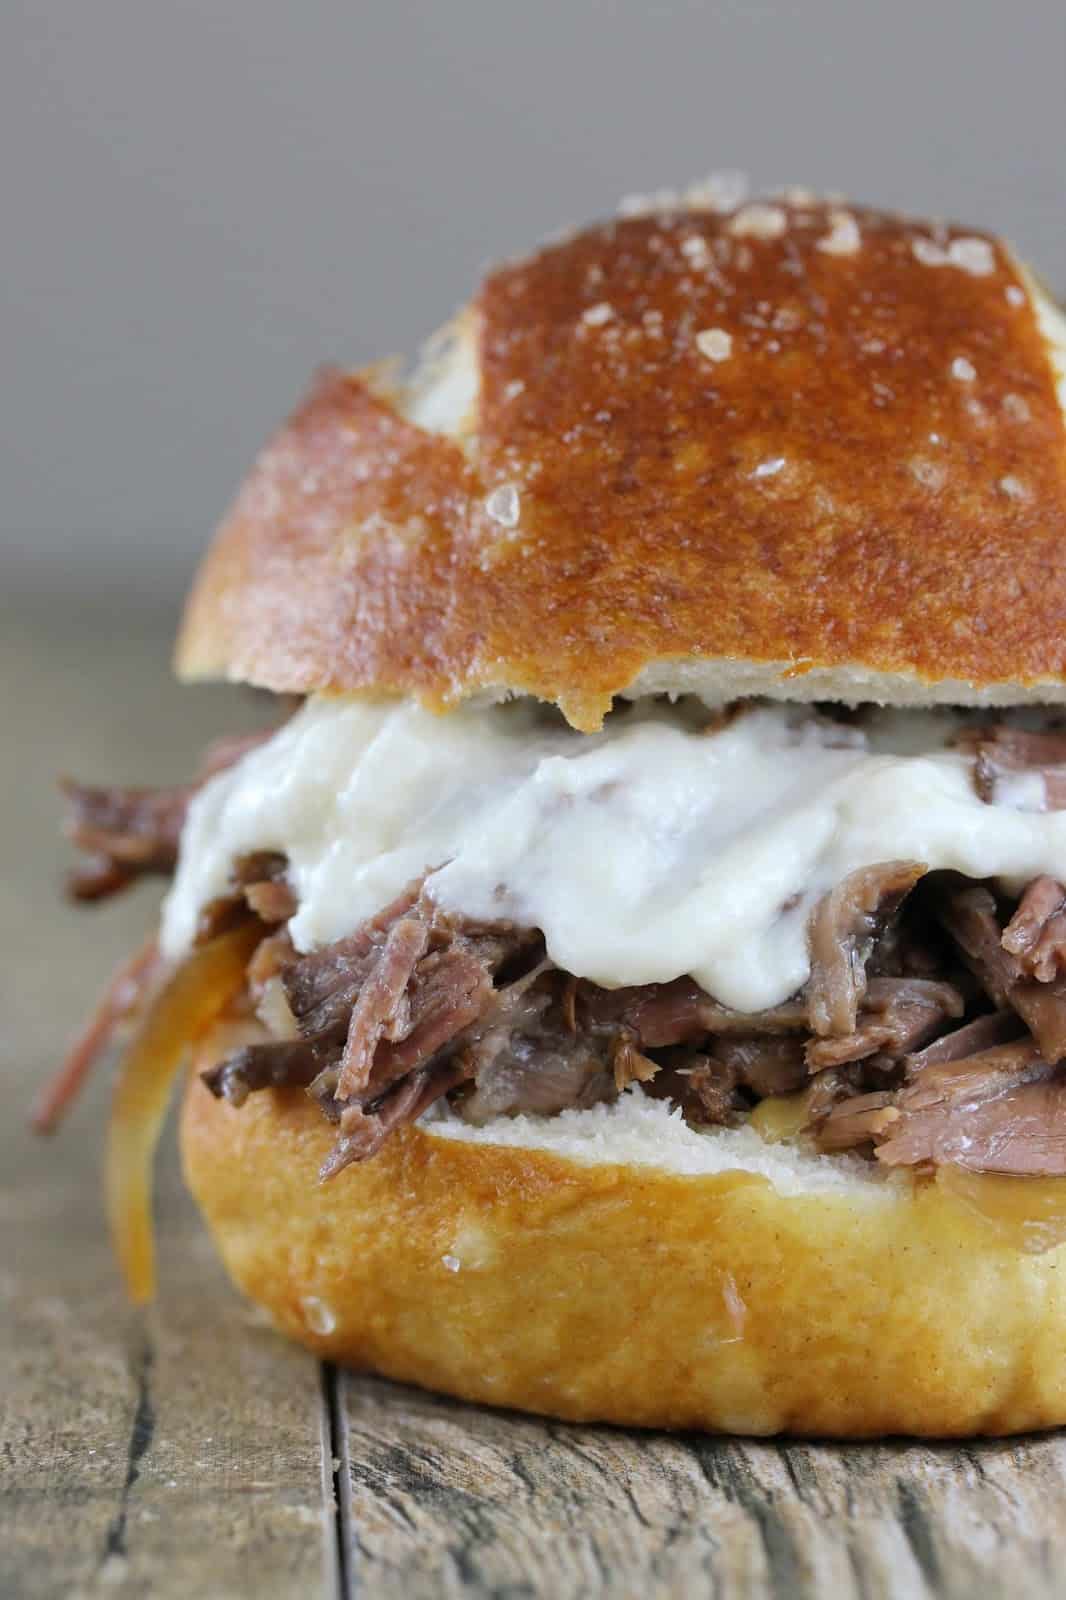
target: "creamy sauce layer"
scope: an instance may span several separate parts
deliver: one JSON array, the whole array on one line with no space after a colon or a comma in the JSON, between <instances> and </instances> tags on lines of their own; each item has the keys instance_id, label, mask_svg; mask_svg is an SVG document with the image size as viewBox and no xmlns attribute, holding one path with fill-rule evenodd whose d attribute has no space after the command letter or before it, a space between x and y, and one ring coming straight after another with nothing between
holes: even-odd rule
<instances>
[{"instance_id":1,"label":"creamy sauce layer","mask_svg":"<svg viewBox=\"0 0 1066 1600\"><path fill-rule=\"evenodd\" d=\"M809 977L806 925L815 901L856 868L908 858L975 877L1066 876L1066 812L1042 813L1026 785L986 805L974 792L971 757L943 747L950 720L917 712L875 718L862 733L785 705L758 707L713 733L676 709L648 703L615 713L601 735L579 735L528 704L472 708L437 718L414 705L320 698L309 701L269 742L205 785L190 807L176 879L164 910L162 948L174 957L190 946L201 907L225 890L233 859L256 849L285 851L300 907L289 929L303 951L347 935L429 868L431 893L445 909L542 928L550 956L560 967L609 987L692 976L724 1004L746 1011L780 1003Z\"/></svg>"}]
</instances>

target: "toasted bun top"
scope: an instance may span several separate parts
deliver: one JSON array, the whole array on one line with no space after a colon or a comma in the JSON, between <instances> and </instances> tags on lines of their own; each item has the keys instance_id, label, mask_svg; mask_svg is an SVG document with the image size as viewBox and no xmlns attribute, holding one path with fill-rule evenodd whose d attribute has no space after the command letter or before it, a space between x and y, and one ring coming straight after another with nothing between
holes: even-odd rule
<instances>
[{"instance_id":1,"label":"toasted bun top","mask_svg":"<svg viewBox=\"0 0 1066 1600\"><path fill-rule=\"evenodd\" d=\"M696 692L715 703L747 694L907 703L1066 700L1066 323L1004 243L984 233L797 198L721 212L687 206L600 224L495 272L411 386L390 385L385 372L326 372L257 462L204 563L189 603L176 657L183 676L229 675L279 691L409 692L442 709L468 695L526 692L558 703L577 728L595 729L615 693Z\"/></svg>"}]
</instances>

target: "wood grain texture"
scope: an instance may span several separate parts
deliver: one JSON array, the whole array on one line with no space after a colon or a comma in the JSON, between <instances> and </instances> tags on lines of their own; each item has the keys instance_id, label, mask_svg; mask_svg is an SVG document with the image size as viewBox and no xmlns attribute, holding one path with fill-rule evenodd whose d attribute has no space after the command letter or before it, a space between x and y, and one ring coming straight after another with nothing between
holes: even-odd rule
<instances>
[{"instance_id":1,"label":"wood grain texture","mask_svg":"<svg viewBox=\"0 0 1066 1600\"><path fill-rule=\"evenodd\" d=\"M175 775L219 717L218 704L168 688L165 635L130 635L121 623L105 642L63 619L62 631L23 616L0 627L0 675L21 691L4 699L3 749L19 758L5 762L0 831L16 848L6 852L0 897L4 1029L0 1041L0 1590L6 1600L67 1595L280 1596L328 1594L335 1560L332 1504L323 1496L320 1388L316 1362L257 1324L230 1291L180 1183L173 1149L167 1152L160 1176L162 1298L146 1318L127 1308L107 1241L99 1189L107 1083L100 1081L52 1143L34 1142L24 1125L33 1086L47 1072L110 967L133 944L153 913L148 898L130 897L98 915L73 913L59 902L58 879L65 852L56 841L52 778L57 770Z\"/></svg>"},{"instance_id":2,"label":"wood grain texture","mask_svg":"<svg viewBox=\"0 0 1066 1600\"><path fill-rule=\"evenodd\" d=\"M1066 1547L1066 1442L1059 1438L936 1448L890 1443L875 1446L787 1445L562 1425L474 1408L363 1377L348 1376L344 1386L348 1432L346 1458L355 1546L353 1565L359 1594L376 1600L402 1590L407 1599L492 1596L656 1600L700 1594L723 1600L770 1596L871 1600L1059 1595Z\"/></svg>"}]
</instances>

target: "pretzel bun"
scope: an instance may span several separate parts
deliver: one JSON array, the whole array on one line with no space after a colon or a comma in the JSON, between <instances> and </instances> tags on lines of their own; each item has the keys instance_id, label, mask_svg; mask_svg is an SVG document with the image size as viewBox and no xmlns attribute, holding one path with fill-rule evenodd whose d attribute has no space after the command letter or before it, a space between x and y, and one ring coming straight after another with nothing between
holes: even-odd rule
<instances>
[{"instance_id":1,"label":"pretzel bun","mask_svg":"<svg viewBox=\"0 0 1066 1600\"><path fill-rule=\"evenodd\" d=\"M1029 1255L938 1185L885 1175L872 1164L763 1143L753 1128L696 1134L659 1104L632 1092L614 1106L473 1130L455 1122L404 1127L375 1158L322 1187L316 1176L334 1133L302 1092L264 1091L236 1111L193 1079L183 1103L182 1144L186 1176L234 1282L288 1334L322 1356L471 1400L579 1420L755 1434L960 1436L1022 1432L1066 1422L1066 1247Z\"/></svg>"},{"instance_id":2,"label":"pretzel bun","mask_svg":"<svg viewBox=\"0 0 1066 1600\"><path fill-rule=\"evenodd\" d=\"M494 272L408 383L389 368L325 373L258 461L202 566L178 645L183 676L225 675L277 691L413 696L442 711L466 699L528 694L556 703L578 730L596 730L615 695L695 693L712 705L757 693L786 699L981 704L1066 701L1066 324L1005 243L985 234L792 196L721 212L708 195L590 228ZM610 1106L469 1128L453 1113L397 1131L372 1159L318 1184L334 1131L301 1092L259 1091L237 1111L194 1080L186 1094L182 1136L186 1176L236 1283L290 1334L324 1356L477 1401L575 1419L749 1433L966 1435L1015 1432L1066 1423L1066 1256L1054 1218L1043 1254L937 1180L762 1140L755 1126L701 1133L637 1090Z\"/></svg>"},{"instance_id":3,"label":"pretzel bun","mask_svg":"<svg viewBox=\"0 0 1066 1600\"><path fill-rule=\"evenodd\" d=\"M720 213L697 202L598 225L494 271L409 385L380 368L357 374L327 370L257 462L204 563L188 607L176 661L185 678L225 675L279 691L404 692L442 709L468 696L528 693L559 704L577 728L594 730L615 694L695 692L714 704L749 694L913 704L1066 700L1066 428L1066 323L1004 243L984 233L793 197Z\"/></svg>"}]
</instances>

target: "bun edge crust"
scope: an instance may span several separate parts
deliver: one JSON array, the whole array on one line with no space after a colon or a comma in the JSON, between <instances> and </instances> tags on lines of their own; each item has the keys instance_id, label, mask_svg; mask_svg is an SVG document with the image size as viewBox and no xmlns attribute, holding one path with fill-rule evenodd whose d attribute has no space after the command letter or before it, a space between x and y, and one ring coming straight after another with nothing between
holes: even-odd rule
<instances>
[{"instance_id":1,"label":"bun edge crust","mask_svg":"<svg viewBox=\"0 0 1066 1600\"><path fill-rule=\"evenodd\" d=\"M322 1186L316 1176L332 1137L318 1110L299 1092L260 1092L239 1110L219 1102L194 1077L186 1088L180 1128L185 1176L236 1287L268 1311L279 1329L322 1357L474 1402L587 1422L767 1435L959 1437L1018 1433L1066 1423L1066 1246L1039 1256L1023 1254L936 1186L856 1186L785 1196L748 1172L684 1176L649 1167L584 1163L534 1149L434 1137L431 1128L403 1128L373 1160Z\"/></svg>"}]
</instances>

